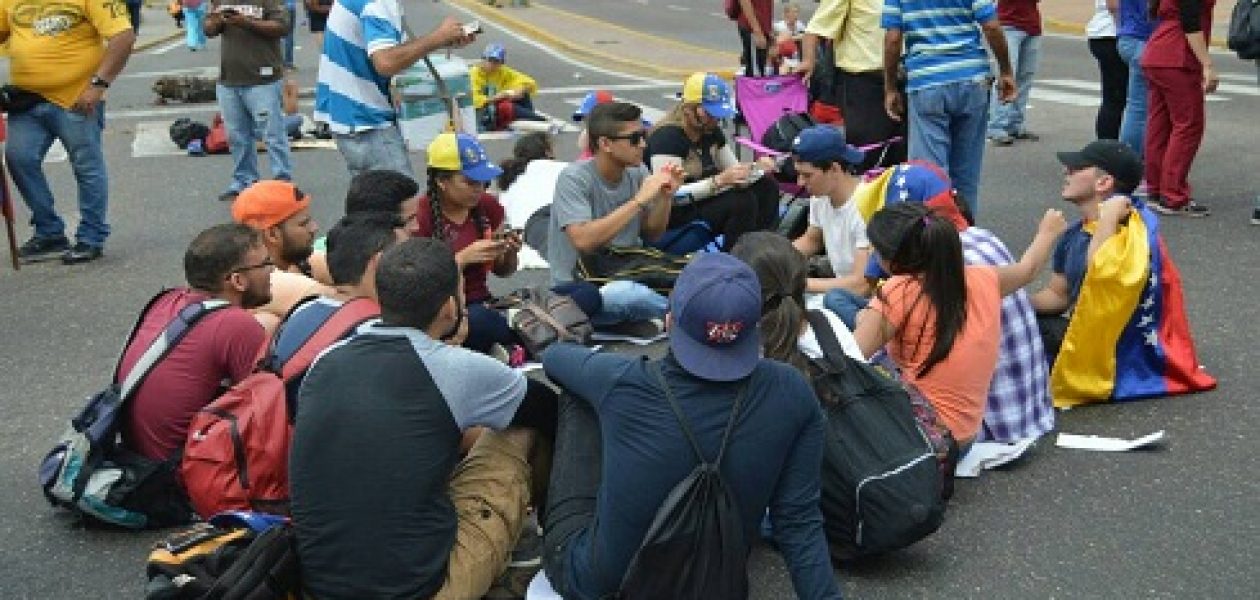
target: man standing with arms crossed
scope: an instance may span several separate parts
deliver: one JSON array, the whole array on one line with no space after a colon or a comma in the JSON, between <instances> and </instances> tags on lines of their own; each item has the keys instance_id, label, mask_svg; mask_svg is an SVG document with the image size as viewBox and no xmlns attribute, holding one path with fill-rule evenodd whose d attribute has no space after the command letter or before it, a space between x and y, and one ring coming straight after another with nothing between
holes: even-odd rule
<instances>
[{"instance_id":1,"label":"man standing with arms crossed","mask_svg":"<svg viewBox=\"0 0 1260 600\"><path fill-rule=\"evenodd\" d=\"M390 94L390 78L415 64L428 54L440 48L465 46L474 40L474 33L468 32L453 17L447 17L429 34L418 37L404 34L402 9L398 0L343 0L334 4L328 16L316 90L315 122L327 123L352 175L371 169L390 169L414 176Z\"/></svg>"},{"instance_id":2,"label":"man standing with arms crossed","mask_svg":"<svg viewBox=\"0 0 1260 600\"><path fill-rule=\"evenodd\" d=\"M884 104L889 117L898 121L908 117L909 158L931 161L943 168L959 193L965 198L972 215L977 215L979 186L988 117L990 67L988 57L979 39L982 31L1000 70L997 86L1001 102L1008 103L1016 98L1017 90L1010 63L1004 34L992 0L885 0L881 25L886 30L884 42ZM904 42L906 93L900 92L899 81Z\"/></svg>"},{"instance_id":3,"label":"man standing with arms crossed","mask_svg":"<svg viewBox=\"0 0 1260 600\"><path fill-rule=\"evenodd\" d=\"M27 261L60 253L64 264L84 263L101 257L107 236L108 178L101 145L105 91L125 66L135 40L125 4L120 0L68 0L57 4L21 0L0 0L0 44L7 42L10 65L10 84L28 93L25 108L12 103L6 108L10 128L5 158L16 186L32 213L33 237L20 248L20 256ZM78 186L80 218L73 249L64 233L65 224L54 208L54 199L41 166L52 141L60 140L68 155Z\"/></svg>"}]
</instances>

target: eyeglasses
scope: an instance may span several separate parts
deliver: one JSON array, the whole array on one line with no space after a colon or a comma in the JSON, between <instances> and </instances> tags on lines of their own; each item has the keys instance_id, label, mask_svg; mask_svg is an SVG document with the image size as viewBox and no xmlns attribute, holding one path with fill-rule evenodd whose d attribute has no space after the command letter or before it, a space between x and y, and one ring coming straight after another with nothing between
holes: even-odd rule
<instances>
[{"instance_id":1,"label":"eyeglasses","mask_svg":"<svg viewBox=\"0 0 1260 600\"><path fill-rule=\"evenodd\" d=\"M261 262L253 265L247 265L235 268L230 273L240 273L256 269L267 269L276 267L274 261L269 257Z\"/></svg>"},{"instance_id":2,"label":"eyeglasses","mask_svg":"<svg viewBox=\"0 0 1260 600\"><path fill-rule=\"evenodd\" d=\"M637 145L643 142L646 138L646 133L642 131L637 131L629 134L605 136L609 139L616 140L627 140L633 145Z\"/></svg>"}]
</instances>

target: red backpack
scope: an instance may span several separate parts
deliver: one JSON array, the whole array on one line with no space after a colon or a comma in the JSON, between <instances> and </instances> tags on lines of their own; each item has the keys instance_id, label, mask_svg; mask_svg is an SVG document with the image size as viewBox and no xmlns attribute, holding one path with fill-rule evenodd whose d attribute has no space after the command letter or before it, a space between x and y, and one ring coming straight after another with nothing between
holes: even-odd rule
<instances>
[{"instance_id":1,"label":"red backpack","mask_svg":"<svg viewBox=\"0 0 1260 600\"><path fill-rule=\"evenodd\" d=\"M221 113L215 113L209 133L205 137L204 148L207 154L224 154L229 152L228 138L224 122Z\"/></svg>"},{"instance_id":2,"label":"red backpack","mask_svg":"<svg viewBox=\"0 0 1260 600\"><path fill-rule=\"evenodd\" d=\"M351 332L361 324L379 314L379 308L373 300L358 298L346 302L305 338L302 344L287 360L272 362L281 366L274 370L261 369L241 381L196 414L191 422L180 469L186 491L194 510L205 519L225 510L250 510L287 515L289 502L288 457L292 436L292 430L285 384L305 372L319 353ZM282 329L272 339L279 339ZM303 306L310 298L294 307Z\"/></svg>"}]
</instances>

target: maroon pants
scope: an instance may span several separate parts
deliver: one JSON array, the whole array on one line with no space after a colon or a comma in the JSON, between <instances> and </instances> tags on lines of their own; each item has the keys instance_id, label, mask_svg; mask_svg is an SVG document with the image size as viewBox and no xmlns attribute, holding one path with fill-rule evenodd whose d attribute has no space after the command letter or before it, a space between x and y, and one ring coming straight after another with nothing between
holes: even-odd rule
<instances>
[{"instance_id":1,"label":"maroon pants","mask_svg":"<svg viewBox=\"0 0 1260 600\"><path fill-rule=\"evenodd\" d=\"M1193 161L1202 141L1205 128L1205 96L1202 89L1202 72L1198 69L1143 67L1148 84L1148 110L1145 137L1145 176L1150 195L1162 197L1166 205L1174 208L1184 206L1191 198L1191 188L1188 177Z\"/></svg>"}]
</instances>

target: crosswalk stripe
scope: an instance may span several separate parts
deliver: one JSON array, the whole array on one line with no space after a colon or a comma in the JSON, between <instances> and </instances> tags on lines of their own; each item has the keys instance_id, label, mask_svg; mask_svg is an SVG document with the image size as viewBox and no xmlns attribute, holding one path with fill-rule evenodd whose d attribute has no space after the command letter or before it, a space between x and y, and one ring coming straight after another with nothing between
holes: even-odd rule
<instances>
[{"instance_id":1,"label":"crosswalk stripe","mask_svg":"<svg viewBox=\"0 0 1260 600\"><path fill-rule=\"evenodd\" d=\"M617 98L618 101L628 102L639 106L642 111L642 118L652 123L656 123L667 114L665 111L625 99L621 98ZM584 98L580 97L565 98L565 102L575 107L580 106Z\"/></svg>"},{"instance_id":2,"label":"crosswalk stripe","mask_svg":"<svg viewBox=\"0 0 1260 600\"><path fill-rule=\"evenodd\" d=\"M169 123L162 121L143 121L136 125L132 146L132 157L179 156L185 154L170 138L169 131Z\"/></svg>"},{"instance_id":3,"label":"crosswalk stripe","mask_svg":"<svg viewBox=\"0 0 1260 600\"><path fill-rule=\"evenodd\" d=\"M1101 104L1100 100L1097 96L1058 91L1034 85L1033 89L1028 93L1031 99L1072 105L1084 107L1095 107Z\"/></svg>"},{"instance_id":4,"label":"crosswalk stripe","mask_svg":"<svg viewBox=\"0 0 1260 600\"><path fill-rule=\"evenodd\" d=\"M1249 96L1260 96L1260 87L1253 85L1249 86L1229 83L1218 83L1217 93L1223 92Z\"/></svg>"},{"instance_id":5,"label":"crosswalk stripe","mask_svg":"<svg viewBox=\"0 0 1260 600\"><path fill-rule=\"evenodd\" d=\"M1253 86L1257 85L1257 76L1252 74L1221 73L1219 76L1222 80L1236 81L1242 83L1250 84Z\"/></svg>"},{"instance_id":6,"label":"crosswalk stripe","mask_svg":"<svg viewBox=\"0 0 1260 600\"><path fill-rule=\"evenodd\" d=\"M1035 94L1037 90L1037 85L1050 85L1100 93L1100 84L1096 82L1092 82L1074 79L1045 79L1035 81L1032 93ZM1229 98L1209 95L1207 101L1217 102L1230 100ZM1101 102L1097 97L1093 103L1087 106L1098 106ZM1253 95L1260 95L1260 92L1252 92Z\"/></svg>"}]
</instances>

